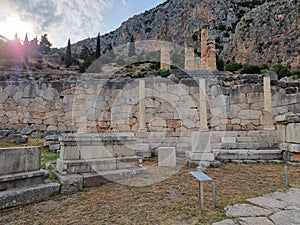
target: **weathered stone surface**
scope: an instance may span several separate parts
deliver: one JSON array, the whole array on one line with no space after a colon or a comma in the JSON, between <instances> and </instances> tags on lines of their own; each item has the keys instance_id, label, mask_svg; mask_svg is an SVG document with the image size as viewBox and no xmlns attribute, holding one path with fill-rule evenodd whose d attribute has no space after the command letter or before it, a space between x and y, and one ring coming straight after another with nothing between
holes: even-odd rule
<instances>
[{"instance_id":1,"label":"weathered stone surface","mask_svg":"<svg viewBox=\"0 0 300 225\"><path fill-rule=\"evenodd\" d=\"M12 142L21 144L23 143L27 143L28 139L28 136L19 134L9 134L7 138L9 140Z\"/></svg>"},{"instance_id":2,"label":"weathered stone surface","mask_svg":"<svg viewBox=\"0 0 300 225\"><path fill-rule=\"evenodd\" d=\"M175 147L160 147L158 150L158 166L163 167L176 167L176 151Z\"/></svg>"},{"instance_id":3,"label":"weathered stone surface","mask_svg":"<svg viewBox=\"0 0 300 225\"><path fill-rule=\"evenodd\" d=\"M249 217L245 218L240 218L239 221L240 225L274 225L274 223L267 218L265 217Z\"/></svg>"},{"instance_id":4,"label":"weathered stone surface","mask_svg":"<svg viewBox=\"0 0 300 225\"><path fill-rule=\"evenodd\" d=\"M79 191L83 189L83 179L82 175L77 175L75 174L63 176L56 173L56 175L61 185L61 187L60 191L62 194L67 193Z\"/></svg>"},{"instance_id":5,"label":"weathered stone surface","mask_svg":"<svg viewBox=\"0 0 300 225\"><path fill-rule=\"evenodd\" d=\"M287 207L288 205L286 202L270 198L264 197L259 197L255 198L247 199L247 201L261 207L270 209L271 211L276 212L281 209L283 209Z\"/></svg>"},{"instance_id":6,"label":"weathered stone surface","mask_svg":"<svg viewBox=\"0 0 300 225\"><path fill-rule=\"evenodd\" d=\"M60 150L61 146L60 144L52 144L54 145L50 145L49 148L50 151L56 151Z\"/></svg>"},{"instance_id":7,"label":"weathered stone surface","mask_svg":"<svg viewBox=\"0 0 300 225\"><path fill-rule=\"evenodd\" d=\"M41 151L39 147L20 147L18 148L1 148L0 151L0 175L6 175L25 172L34 171L40 170L40 157Z\"/></svg>"},{"instance_id":8,"label":"weathered stone surface","mask_svg":"<svg viewBox=\"0 0 300 225\"><path fill-rule=\"evenodd\" d=\"M220 222L213 223L212 225L239 225L236 223L232 220L227 219L229 220L224 220Z\"/></svg>"},{"instance_id":9,"label":"weathered stone surface","mask_svg":"<svg viewBox=\"0 0 300 225\"><path fill-rule=\"evenodd\" d=\"M40 201L44 200L53 195L58 194L60 186L59 184L55 183L48 183L46 184L41 184L33 187L29 187L5 191L1 191L0 194L0 209L1 209L18 206Z\"/></svg>"},{"instance_id":10,"label":"weathered stone surface","mask_svg":"<svg viewBox=\"0 0 300 225\"><path fill-rule=\"evenodd\" d=\"M290 225L296 225L300 224L300 211L299 209L297 210L291 210L281 211L270 216L270 219L277 225L283 225L281 224Z\"/></svg>"},{"instance_id":11,"label":"weathered stone surface","mask_svg":"<svg viewBox=\"0 0 300 225\"><path fill-rule=\"evenodd\" d=\"M254 217L261 216L266 216L271 214L271 211L260 207L247 205L248 204L236 204L238 205L230 206L229 206L225 208L227 217L228 216L235 217L245 217L256 216Z\"/></svg>"}]
</instances>

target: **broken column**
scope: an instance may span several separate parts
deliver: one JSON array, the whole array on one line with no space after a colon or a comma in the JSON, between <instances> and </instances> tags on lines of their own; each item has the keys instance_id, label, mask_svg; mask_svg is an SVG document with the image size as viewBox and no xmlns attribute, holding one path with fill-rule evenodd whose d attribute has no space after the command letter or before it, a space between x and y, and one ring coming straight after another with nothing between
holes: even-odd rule
<instances>
[{"instance_id":1,"label":"broken column","mask_svg":"<svg viewBox=\"0 0 300 225\"><path fill-rule=\"evenodd\" d=\"M264 130L274 130L274 126L272 110L272 99L271 90L270 77L266 76L265 78L264 76Z\"/></svg>"},{"instance_id":2,"label":"broken column","mask_svg":"<svg viewBox=\"0 0 300 225\"><path fill-rule=\"evenodd\" d=\"M208 32L208 25L204 25L201 30L201 66L204 70L208 69L208 50L207 45L209 33Z\"/></svg>"},{"instance_id":3,"label":"broken column","mask_svg":"<svg viewBox=\"0 0 300 225\"><path fill-rule=\"evenodd\" d=\"M189 70L190 71L195 70L195 65L194 48L192 47L190 47L186 42L185 47L185 70Z\"/></svg>"},{"instance_id":4,"label":"broken column","mask_svg":"<svg viewBox=\"0 0 300 225\"><path fill-rule=\"evenodd\" d=\"M200 79L199 82L199 106L200 130L203 131L208 131L207 118L207 109L206 92L206 83L205 79Z\"/></svg>"},{"instance_id":5,"label":"broken column","mask_svg":"<svg viewBox=\"0 0 300 225\"><path fill-rule=\"evenodd\" d=\"M168 43L166 43L161 49L161 67L159 68L164 69L170 69L170 63L171 65L170 58L170 48Z\"/></svg>"},{"instance_id":6,"label":"broken column","mask_svg":"<svg viewBox=\"0 0 300 225\"><path fill-rule=\"evenodd\" d=\"M147 131L146 124L146 103L145 94L146 96L145 89L145 80L141 80L143 79L139 80L139 119L138 117L139 125L139 131Z\"/></svg>"}]
</instances>

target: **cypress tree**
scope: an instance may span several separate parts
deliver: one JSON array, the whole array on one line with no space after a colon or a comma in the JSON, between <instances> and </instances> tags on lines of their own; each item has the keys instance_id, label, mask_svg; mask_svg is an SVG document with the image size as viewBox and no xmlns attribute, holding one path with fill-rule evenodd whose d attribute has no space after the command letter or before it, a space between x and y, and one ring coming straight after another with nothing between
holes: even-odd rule
<instances>
[{"instance_id":1,"label":"cypress tree","mask_svg":"<svg viewBox=\"0 0 300 225\"><path fill-rule=\"evenodd\" d=\"M100 33L98 33L97 39L96 54L96 59L100 57L101 56L101 52L100 49L101 51L100 43L101 45L100 40Z\"/></svg>"},{"instance_id":2,"label":"cypress tree","mask_svg":"<svg viewBox=\"0 0 300 225\"><path fill-rule=\"evenodd\" d=\"M133 41L135 41L133 37L134 36L131 36L130 41L129 47L128 56L131 57L136 55L135 42Z\"/></svg>"},{"instance_id":3,"label":"cypress tree","mask_svg":"<svg viewBox=\"0 0 300 225\"><path fill-rule=\"evenodd\" d=\"M28 60L29 46L29 42L27 32L25 38L23 45L23 69L27 69L28 65Z\"/></svg>"},{"instance_id":4,"label":"cypress tree","mask_svg":"<svg viewBox=\"0 0 300 225\"><path fill-rule=\"evenodd\" d=\"M68 39L68 43L66 51L65 64L67 68L71 66L72 65L71 50L71 46L70 39Z\"/></svg>"}]
</instances>

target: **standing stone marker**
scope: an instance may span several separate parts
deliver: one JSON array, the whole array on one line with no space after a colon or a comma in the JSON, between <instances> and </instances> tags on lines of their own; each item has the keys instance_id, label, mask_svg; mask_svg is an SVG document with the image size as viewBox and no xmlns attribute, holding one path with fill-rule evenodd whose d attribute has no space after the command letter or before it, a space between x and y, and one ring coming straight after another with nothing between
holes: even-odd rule
<instances>
[{"instance_id":1,"label":"standing stone marker","mask_svg":"<svg viewBox=\"0 0 300 225\"><path fill-rule=\"evenodd\" d=\"M170 63L171 65L170 58L170 49L168 45L167 45L163 47L162 46L161 53L161 69L170 69Z\"/></svg>"},{"instance_id":2,"label":"standing stone marker","mask_svg":"<svg viewBox=\"0 0 300 225\"><path fill-rule=\"evenodd\" d=\"M160 147L158 150L158 166L161 167L176 167L176 151L175 147Z\"/></svg>"}]
</instances>

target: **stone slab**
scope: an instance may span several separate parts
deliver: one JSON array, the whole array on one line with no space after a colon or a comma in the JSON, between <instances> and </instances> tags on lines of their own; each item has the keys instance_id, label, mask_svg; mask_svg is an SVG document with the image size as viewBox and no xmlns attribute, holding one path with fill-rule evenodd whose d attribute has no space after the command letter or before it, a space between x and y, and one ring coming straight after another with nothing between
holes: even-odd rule
<instances>
[{"instance_id":1,"label":"stone slab","mask_svg":"<svg viewBox=\"0 0 300 225\"><path fill-rule=\"evenodd\" d=\"M53 195L58 194L60 187L61 186L57 183L49 183L45 184L41 184L33 187L29 187L16 189L5 191L0 192L0 209L1 209L18 206L27 204L44 200Z\"/></svg>"},{"instance_id":2,"label":"stone slab","mask_svg":"<svg viewBox=\"0 0 300 225\"><path fill-rule=\"evenodd\" d=\"M40 170L40 162L41 152L40 147L18 147L14 148L1 148L0 151L0 176L3 175L15 174L18 173L34 171Z\"/></svg>"},{"instance_id":3,"label":"stone slab","mask_svg":"<svg viewBox=\"0 0 300 225\"><path fill-rule=\"evenodd\" d=\"M281 211L270 216L270 219L277 225L296 225L300 224L300 211L299 209L297 210L289 210Z\"/></svg>"},{"instance_id":4,"label":"stone slab","mask_svg":"<svg viewBox=\"0 0 300 225\"><path fill-rule=\"evenodd\" d=\"M192 152L197 153L207 153L211 152L211 151L210 132L202 131L198 132L193 132L192 135Z\"/></svg>"},{"instance_id":5,"label":"stone slab","mask_svg":"<svg viewBox=\"0 0 300 225\"><path fill-rule=\"evenodd\" d=\"M175 147L160 147L158 150L158 166L161 167L176 167L176 151Z\"/></svg>"},{"instance_id":6,"label":"stone slab","mask_svg":"<svg viewBox=\"0 0 300 225\"><path fill-rule=\"evenodd\" d=\"M188 159L191 161L207 161L211 162L215 160L215 155L212 153L199 153L187 152Z\"/></svg>"},{"instance_id":7,"label":"stone slab","mask_svg":"<svg viewBox=\"0 0 300 225\"><path fill-rule=\"evenodd\" d=\"M68 193L75 192L79 191L83 189L83 179L82 175L77 174L65 175L60 175L59 173L55 173L56 176L61 184L60 193L65 194L63 193Z\"/></svg>"},{"instance_id":8,"label":"stone slab","mask_svg":"<svg viewBox=\"0 0 300 225\"><path fill-rule=\"evenodd\" d=\"M299 207L300 209L300 196L295 196L294 194L290 193L274 192L275 193L268 194L263 197L266 197L282 201L286 203L289 206Z\"/></svg>"},{"instance_id":9,"label":"stone slab","mask_svg":"<svg viewBox=\"0 0 300 225\"><path fill-rule=\"evenodd\" d=\"M289 151L292 152L296 153L300 153L300 144L290 144L288 148ZM300 143L300 140L299 141Z\"/></svg>"},{"instance_id":10,"label":"stone slab","mask_svg":"<svg viewBox=\"0 0 300 225\"><path fill-rule=\"evenodd\" d=\"M237 142L237 138L235 137L223 137L222 140L223 143L236 143Z\"/></svg>"},{"instance_id":11,"label":"stone slab","mask_svg":"<svg viewBox=\"0 0 300 225\"><path fill-rule=\"evenodd\" d=\"M279 211L278 210L286 208L288 205L288 204L282 201L270 198L264 197L259 197L255 198L247 199L247 201L258 206L269 209L275 212Z\"/></svg>"},{"instance_id":12,"label":"stone slab","mask_svg":"<svg viewBox=\"0 0 300 225\"><path fill-rule=\"evenodd\" d=\"M49 179L49 172L45 170L41 170L37 171L32 171L24 173L13 174L9 175L0 176L0 191L16 188L28 187L29 186L36 185L44 183L45 179Z\"/></svg>"},{"instance_id":13,"label":"stone slab","mask_svg":"<svg viewBox=\"0 0 300 225\"><path fill-rule=\"evenodd\" d=\"M274 223L267 218L265 217L248 217L246 218L240 218L239 220L239 224L242 225L274 225Z\"/></svg>"},{"instance_id":14,"label":"stone slab","mask_svg":"<svg viewBox=\"0 0 300 225\"><path fill-rule=\"evenodd\" d=\"M266 216L270 215L272 213L271 211L260 207L248 205L249 204L236 204L238 205L230 206L226 207L225 210L226 216L235 217L251 217Z\"/></svg>"},{"instance_id":15,"label":"stone slab","mask_svg":"<svg viewBox=\"0 0 300 225\"><path fill-rule=\"evenodd\" d=\"M214 225L239 225L232 220L228 219L226 220L225 220L211 224Z\"/></svg>"}]
</instances>

